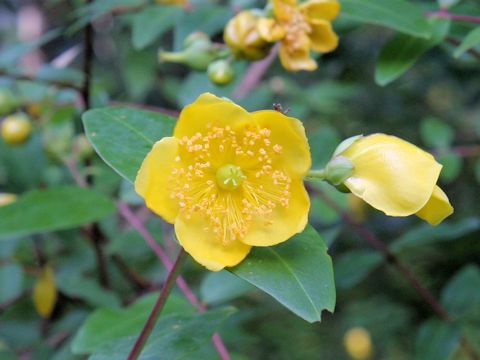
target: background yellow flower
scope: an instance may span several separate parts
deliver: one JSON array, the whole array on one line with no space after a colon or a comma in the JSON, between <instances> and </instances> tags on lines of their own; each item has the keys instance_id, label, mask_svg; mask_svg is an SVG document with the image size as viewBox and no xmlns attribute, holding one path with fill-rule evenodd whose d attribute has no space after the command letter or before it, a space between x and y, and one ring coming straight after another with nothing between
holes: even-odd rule
<instances>
[{"instance_id":1,"label":"background yellow flower","mask_svg":"<svg viewBox=\"0 0 480 360\"><path fill-rule=\"evenodd\" d=\"M272 0L275 19L264 18L259 21L258 29L262 37L268 41L281 41L281 45L279 51L280 60L285 69L292 71L305 70L311 71L317 69L317 63L310 56L310 50L323 53L333 51L338 45L338 38L332 29L331 22L338 14L340 10L340 4L335 0L311 0L298 5L296 0Z\"/></svg>"},{"instance_id":2,"label":"background yellow flower","mask_svg":"<svg viewBox=\"0 0 480 360\"><path fill-rule=\"evenodd\" d=\"M268 110L249 113L231 101L207 93L202 95L193 103L185 108L180 115L173 136L164 138L155 144L140 168L135 183L136 191L145 198L148 207L160 215L167 221L175 224L175 232L182 246L199 262L211 270L219 270L226 266L234 266L244 259L252 246L270 246L284 241L305 228L310 202L303 184L303 178L307 173L311 164L309 148L303 127L300 121L273 110Z\"/></svg>"}]
</instances>

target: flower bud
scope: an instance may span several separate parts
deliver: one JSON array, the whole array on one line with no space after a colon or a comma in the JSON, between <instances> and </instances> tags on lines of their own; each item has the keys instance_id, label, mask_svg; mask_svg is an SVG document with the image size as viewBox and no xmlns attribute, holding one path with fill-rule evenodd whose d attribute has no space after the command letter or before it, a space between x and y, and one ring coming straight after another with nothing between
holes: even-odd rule
<instances>
[{"instance_id":1,"label":"flower bud","mask_svg":"<svg viewBox=\"0 0 480 360\"><path fill-rule=\"evenodd\" d=\"M207 69L209 64L217 58L219 54L219 50L211 41L208 36L202 33L193 33L186 38L184 43L185 47L183 51L175 52L167 52L160 49L158 56L160 62L170 62L184 64L196 70L203 71Z\"/></svg>"},{"instance_id":2,"label":"flower bud","mask_svg":"<svg viewBox=\"0 0 480 360\"><path fill-rule=\"evenodd\" d=\"M230 83L234 79L235 75L234 70L231 65L229 61L225 60L218 60L211 63L208 67L208 76L210 80L214 83L218 85L226 85Z\"/></svg>"},{"instance_id":3,"label":"flower bud","mask_svg":"<svg viewBox=\"0 0 480 360\"><path fill-rule=\"evenodd\" d=\"M344 342L344 346L347 352L353 359L358 360L364 360L368 359L372 356L373 350L371 338L369 332L365 328L361 327L355 327L350 329L345 333L343 341Z\"/></svg>"},{"instance_id":4,"label":"flower bud","mask_svg":"<svg viewBox=\"0 0 480 360\"><path fill-rule=\"evenodd\" d=\"M261 16L250 10L246 10L239 13L228 22L224 31L224 40L232 50L232 51L236 56L250 60L258 60L264 58L268 53L272 44L263 39L260 35L257 29L257 23Z\"/></svg>"},{"instance_id":5,"label":"flower bud","mask_svg":"<svg viewBox=\"0 0 480 360\"><path fill-rule=\"evenodd\" d=\"M1 132L3 140L8 144L13 145L18 145L22 144L27 140L30 135L32 130L32 126L29 118L23 114L19 113L8 116L4 119L1 125Z\"/></svg>"},{"instance_id":6,"label":"flower bud","mask_svg":"<svg viewBox=\"0 0 480 360\"><path fill-rule=\"evenodd\" d=\"M334 156L325 167L325 179L333 185L338 186L342 184L347 179L353 174L354 166L351 161L347 158L343 156Z\"/></svg>"},{"instance_id":7,"label":"flower bud","mask_svg":"<svg viewBox=\"0 0 480 360\"><path fill-rule=\"evenodd\" d=\"M12 93L7 89L0 89L0 115L4 115L9 113L17 106L16 101Z\"/></svg>"}]
</instances>

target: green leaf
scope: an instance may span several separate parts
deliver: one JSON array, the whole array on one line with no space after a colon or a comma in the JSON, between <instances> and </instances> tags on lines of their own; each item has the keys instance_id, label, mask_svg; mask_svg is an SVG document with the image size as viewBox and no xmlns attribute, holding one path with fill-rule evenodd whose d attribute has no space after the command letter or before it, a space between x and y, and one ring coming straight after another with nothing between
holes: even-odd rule
<instances>
[{"instance_id":1,"label":"green leaf","mask_svg":"<svg viewBox=\"0 0 480 360\"><path fill-rule=\"evenodd\" d=\"M335 261L334 272L337 286L343 288L349 288L356 285L366 277L377 266L382 263L382 257L379 253L366 250L353 250L344 254Z\"/></svg>"},{"instance_id":2,"label":"green leaf","mask_svg":"<svg viewBox=\"0 0 480 360\"><path fill-rule=\"evenodd\" d=\"M429 30L428 23L422 13L422 8L410 2L402 0L341 0L341 16L349 19L371 24L381 25L406 34L427 39L430 35Z\"/></svg>"},{"instance_id":3,"label":"green leaf","mask_svg":"<svg viewBox=\"0 0 480 360\"><path fill-rule=\"evenodd\" d=\"M447 9L454 6L461 1L459 0L437 0L439 6L444 9Z\"/></svg>"},{"instance_id":4,"label":"green leaf","mask_svg":"<svg viewBox=\"0 0 480 360\"><path fill-rule=\"evenodd\" d=\"M212 358L202 356L203 349L206 347L212 347L211 337L224 320L225 321L235 310L231 307L228 307L209 311L195 316L179 315L172 315L161 317L140 355L138 360L159 360L182 359L193 359L206 360ZM129 336L110 343L91 356L89 360L124 360L126 355L131 349L135 341L137 336Z\"/></svg>"},{"instance_id":5,"label":"green leaf","mask_svg":"<svg viewBox=\"0 0 480 360\"><path fill-rule=\"evenodd\" d=\"M416 340L415 353L415 360L448 360L458 346L460 338L460 329L452 323L443 322L436 319L431 319L423 324L420 329Z\"/></svg>"},{"instance_id":6,"label":"green leaf","mask_svg":"<svg viewBox=\"0 0 480 360\"><path fill-rule=\"evenodd\" d=\"M230 272L224 270L219 272L209 272L204 279L201 285L200 291L201 297L203 302L209 304L216 304L228 301L236 298L253 289L253 287L247 282L231 274Z\"/></svg>"},{"instance_id":7,"label":"green leaf","mask_svg":"<svg viewBox=\"0 0 480 360\"><path fill-rule=\"evenodd\" d=\"M424 143L428 146L434 148L445 148L449 146L452 142L454 138L455 133L452 127L438 119L433 117L427 117L421 121L420 128L420 134Z\"/></svg>"},{"instance_id":8,"label":"green leaf","mask_svg":"<svg viewBox=\"0 0 480 360\"><path fill-rule=\"evenodd\" d=\"M375 70L375 80L378 85L385 86L402 75L413 66L416 61L427 51L440 43L447 34L449 30L450 23L449 19L433 18L429 20L431 31L431 36L428 40L403 34L399 34L393 37L382 49ZM390 6L390 2L384 2L386 6Z\"/></svg>"},{"instance_id":9,"label":"green leaf","mask_svg":"<svg viewBox=\"0 0 480 360\"><path fill-rule=\"evenodd\" d=\"M0 239L17 236L25 236L37 233L69 229L98 220L114 212L115 208L114 202L105 196L88 189L70 186L54 188L43 190L35 190L27 193L22 196L15 202L0 208Z\"/></svg>"},{"instance_id":10,"label":"green leaf","mask_svg":"<svg viewBox=\"0 0 480 360\"><path fill-rule=\"evenodd\" d=\"M464 267L456 273L443 290L441 297L441 302L447 311L453 316L467 320L475 320L480 321L480 268L475 265L471 264Z\"/></svg>"},{"instance_id":11,"label":"green leaf","mask_svg":"<svg viewBox=\"0 0 480 360\"><path fill-rule=\"evenodd\" d=\"M158 297L158 292L143 297L132 305L122 309L108 308L102 308L95 311L89 316L80 328L74 338L72 344L72 351L76 354L84 354L93 352L112 341L127 336L133 336L139 334L153 307ZM171 294L168 299L162 312L162 316L174 313L180 313L189 315L193 313L193 308L181 295Z\"/></svg>"},{"instance_id":12,"label":"green leaf","mask_svg":"<svg viewBox=\"0 0 480 360\"><path fill-rule=\"evenodd\" d=\"M182 7L176 6L168 6L163 4L161 5L153 5L145 7L144 9L133 16L132 31L132 44L137 49L142 49L149 45L153 42L169 29L175 25L183 11Z\"/></svg>"},{"instance_id":13,"label":"green leaf","mask_svg":"<svg viewBox=\"0 0 480 360\"><path fill-rule=\"evenodd\" d=\"M23 288L23 272L21 267L15 263L11 263L0 266L0 304L7 302L13 299L18 296L21 292Z\"/></svg>"},{"instance_id":14,"label":"green leaf","mask_svg":"<svg viewBox=\"0 0 480 360\"><path fill-rule=\"evenodd\" d=\"M163 137L172 135L175 122L174 118L159 113L124 107L108 107L104 108L91 110L83 114L82 118L84 123L86 134L95 149L105 162L126 179L133 182L144 158L151 149L154 143Z\"/></svg>"},{"instance_id":15,"label":"green leaf","mask_svg":"<svg viewBox=\"0 0 480 360\"><path fill-rule=\"evenodd\" d=\"M455 240L465 235L480 229L480 219L478 218L471 217L462 220L456 223L450 223L444 222L437 226L433 227L428 224L423 224L413 228L405 234L394 240L390 247L392 251L397 252L412 247L425 245L437 242Z\"/></svg>"},{"instance_id":16,"label":"green leaf","mask_svg":"<svg viewBox=\"0 0 480 360\"><path fill-rule=\"evenodd\" d=\"M476 46L480 44L480 27L477 27L468 33L461 43L454 52L454 56L455 58L459 58L463 53Z\"/></svg>"},{"instance_id":17,"label":"green leaf","mask_svg":"<svg viewBox=\"0 0 480 360\"><path fill-rule=\"evenodd\" d=\"M284 243L270 247L254 247L248 257L240 264L229 271L251 283L273 297L282 304L297 315L310 322L320 321L322 309L333 312L336 298L331 257L327 253L327 248L323 240L312 226L308 226L304 231Z\"/></svg>"}]
</instances>

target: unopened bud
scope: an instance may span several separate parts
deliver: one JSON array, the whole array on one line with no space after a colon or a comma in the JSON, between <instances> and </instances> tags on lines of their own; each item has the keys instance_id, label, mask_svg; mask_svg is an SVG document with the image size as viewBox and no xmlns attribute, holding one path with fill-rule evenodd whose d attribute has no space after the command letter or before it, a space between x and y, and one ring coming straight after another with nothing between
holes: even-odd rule
<instances>
[{"instance_id":1,"label":"unopened bud","mask_svg":"<svg viewBox=\"0 0 480 360\"><path fill-rule=\"evenodd\" d=\"M158 56L160 62L170 62L183 64L197 70L203 71L207 69L209 64L217 58L219 54L219 50L204 33L194 33L185 38L185 47L183 51L175 52L167 52L160 49Z\"/></svg>"},{"instance_id":2,"label":"unopened bud","mask_svg":"<svg viewBox=\"0 0 480 360\"><path fill-rule=\"evenodd\" d=\"M256 11L246 10L239 13L228 22L224 31L224 40L231 49L235 56L249 60L258 60L263 58L268 55L270 49L272 44L263 39L257 29L257 23L260 16Z\"/></svg>"},{"instance_id":3,"label":"unopened bud","mask_svg":"<svg viewBox=\"0 0 480 360\"><path fill-rule=\"evenodd\" d=\"M79 159L84 160L90 158L95 152L92 146L86 136L82 134L81 134L77 136L76 136L74 140L73 148Z\"/></svg>"},{"instance_id":4,"label":"unopened bud","mask_svg":"<svg viewBox=\"0 0 480 360\"><path fill-rule=\"evenodd\" d=\"M373 350L371 338L369 332L365 328L361 327L354 327L347 331L344 336L343 343L344 341L344 346L347 352L353 359L358 360L365 360L370 358L373 354Z\"/></svg>"},{"instance_id":5,"label":"unopened bud","mask_svg":"<svg viewBox=\"0 0 480 360\"><path fill-rule=\"evenodd\" d=\"M353 174L354 166L351 161L347 158L343 156L334 156L325 167L325 179L333 185L338 187L340 185L346 180Z\"/></svg>"},{"instance_id":6,"label":"unopened bud","mask_svg":"<svg viewBox=\"0 0 480 360\"><path fill-rule=\"evenodd\" d=\"M229 61L225 60L218 60L211 63L208 67L208 76L210 80L214 83L218 85L226 85L230 83L234 79L235 75L234 70Z\"/></svg>"},{"instance_id":7,"label":"unopened bud","mask_svg":"<svg viewBox=\"0 0 480 360\"><path fill-rule=\"evenodd\" d=\"M13 145L19 145L24 143L28 139L30 135L32 130L32 126L29 118L25 114L19 113L8 116L4 119L1 125L1 132L3 140L8 144Z\"/></svg>"}]
</instances>

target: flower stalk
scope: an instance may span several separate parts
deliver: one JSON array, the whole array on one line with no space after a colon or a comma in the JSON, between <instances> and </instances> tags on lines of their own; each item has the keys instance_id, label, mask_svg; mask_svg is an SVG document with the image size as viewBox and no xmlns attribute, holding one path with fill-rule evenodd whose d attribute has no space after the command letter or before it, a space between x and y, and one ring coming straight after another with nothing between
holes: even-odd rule
<instances>
[{"instance_id":1,"label":"flower stalk","mask_svg":"<svg viewBox=\"0 0 480 360\"><path fill-rule=\"evenodd\" d=\"M179 276L182 266L186 259L186 252L182 247L173 266L168 274L167 278L158 298L149 316L127 359L128 360L136 360L139 356L147 341L153 329L161 314L163 308L174 284L177 277Z\"/></svg>"}]
</instances>

